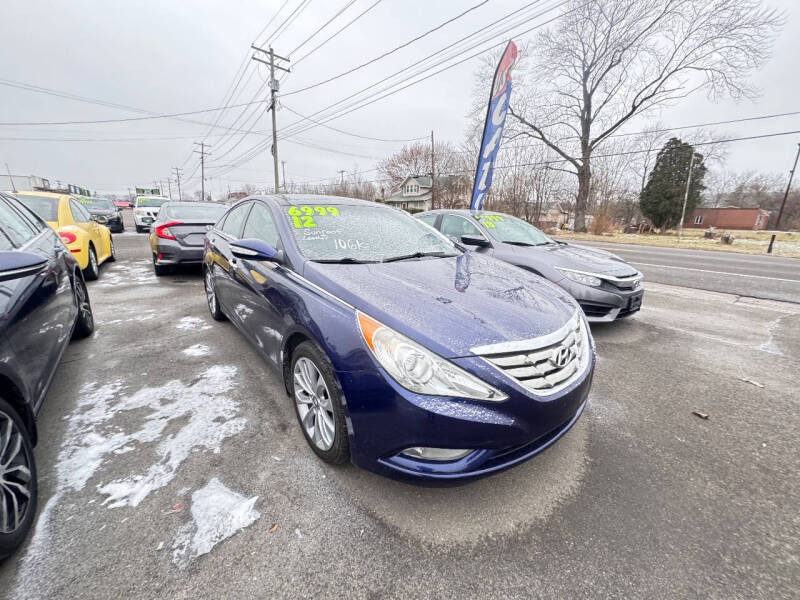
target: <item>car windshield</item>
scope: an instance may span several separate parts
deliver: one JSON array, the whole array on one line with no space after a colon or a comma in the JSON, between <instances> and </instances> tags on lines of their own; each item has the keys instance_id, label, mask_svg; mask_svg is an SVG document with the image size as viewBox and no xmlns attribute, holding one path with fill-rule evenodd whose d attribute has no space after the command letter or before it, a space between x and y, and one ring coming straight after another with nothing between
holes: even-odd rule
<instances>
[{"instance_id":1,"label":"car windshield","mask_svg":"<svg viewBox=\"0 0 800 600\"><path fill-rule=\"evenodd\" d=\"M169 200L167 198L153 197L138 197L136 200L136 206L141 207L159 207Z\"/></svg>"},{"instance_id":2,"label":"car windshield","mask_svg":"<svg viewBox=\"0 0 800 600\"><path fill-rule=\"evenodd\" d=\"M405 213L384 207L334 204L328 205L317 204L282 207L301 253L310 260L325 262L377 262L421 258L425 256L454 256L461 253L447 238Z\"/></svg>"},{"instance_id":3,"label":"car windshield","mask_svg":"<svg viewBox=\"0 0 800 600\"><path fill-rule=\"evenodd\" d=\"M481 213L474 216L486 229L490 236L501 242L518 245L533 246L555 243L552 239L535 227L518 218L506 215Z\"/></svg>"},{"instance_id":4,"label":"car windshield","mask_svg":"<svg viewBox=\"0 0 800 600\"><path fill-rule=\"evenodd\" d=\"M222 215L228 207L221 204L201 204L174 204L165 206L166 215L168 218L203 221L209 223L215 223Z\"/></svg>"},{"instance_id":5,"label":"car windshield","mask_svg":"<svg viewBox=\"0 0 800 600\"><path fill-rule=\"evenodd\" d=\"M112 201L104 198L87 197L80 199L81 203L91 209L112 210L114 209L114 205Z\"/></svg>"},{"instance_id":6,"label":"car windshield","mask_svg":"<svg viewBox=\"0 0 800 600\"><path fill-rule=\"evenodd\" d=\"M36 195L20 194L17 198L23 204L45 221L52 222L58 221L58 199L53 197Z\"/></svg>"}]
</instances>

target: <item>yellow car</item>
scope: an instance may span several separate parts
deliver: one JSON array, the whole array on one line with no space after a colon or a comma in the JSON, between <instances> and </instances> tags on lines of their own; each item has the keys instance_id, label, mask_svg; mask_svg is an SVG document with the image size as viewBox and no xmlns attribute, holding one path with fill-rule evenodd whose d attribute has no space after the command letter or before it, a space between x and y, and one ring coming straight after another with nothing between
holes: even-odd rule
<instances>
[{"instance_id":1,"label":"yellow car","mask_svg":"<svg viewBox=\"0 0 800 600\"><path fill-rule=\"evenodd\" d=\"M76 197L66 194L36 191L21 191L14 194L20 202L29 208L55 230L78 263L87 281L97 279L99 272L99 265L106 261L113 262L116 258L110 230L105 226L95 222L88 211Z\"/></svg>"}]
</instances>

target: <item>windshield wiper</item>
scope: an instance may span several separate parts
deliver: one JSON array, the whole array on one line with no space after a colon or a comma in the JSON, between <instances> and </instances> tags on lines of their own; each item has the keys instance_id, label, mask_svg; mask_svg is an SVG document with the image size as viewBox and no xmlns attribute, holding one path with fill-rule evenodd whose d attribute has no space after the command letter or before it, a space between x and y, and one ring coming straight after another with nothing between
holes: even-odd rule
<instances>
[{"instance_id":1,"label":"windshield wiper","mask_svg":"<svg viewBox=\"0 0 800 600\"><path fill-rule=\"evenodd\" d=\"M539 246L543 245L547 245L551 242L542 242L534 244L520 241L508 241L504 243L507 243L513 245L527 247Z\"/></svg>"},{"instance_id":2,"label":"windshield wiper","mask_svg":"<svg viewBox=\"0 0 800 600\"><path fill-rule=\"evenodd\" d=\"M384 259L380 262L392 262L417 258L430 257L447 257L458 256L455 254L450 254L439 251L434 252L418 252L411 254L392 257Z\"/></svg>"},{"instance_id":3,"label":"windshield wiper","mask_svg":"<svg viewBox=\"0 0 800 600\"><path fill-rule=\"evenodd\" d=\"M374 260L362 260L351 257L342 257L344 258L332 259L312 259L312 261L310 262L323 263L354 264L359 264L374 263L379 262Z\"/></svg>"}]
</instances>

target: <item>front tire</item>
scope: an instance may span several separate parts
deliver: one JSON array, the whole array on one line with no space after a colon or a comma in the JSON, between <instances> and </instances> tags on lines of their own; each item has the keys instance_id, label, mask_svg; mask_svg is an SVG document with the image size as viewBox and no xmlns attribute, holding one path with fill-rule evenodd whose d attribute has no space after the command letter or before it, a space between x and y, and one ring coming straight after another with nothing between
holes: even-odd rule
<instances>
[{"instance_id":1,"label":"front tire","mask_svg":"<svg viewBox=\"0 0 800 600\"><path fill-rule=\"evenodd\" d=\"M113 240L113 236L109 240L110 254L108 259L108 262L115 262L117 259L115 248Z\"/></svg>"},{"instance_id":2,"label":"front tire","mask_svg":"<svg viewBox=\"0 0 800 600\"><path fill-rule=\"evenodd\" d=\"M323 461L333 464L341 464L347 462L350 457L349 442L342 400L342 394L332 366L327 357L314 343L307 341L298 345L293 354L290 372L291 382L291 393L295 403L295 411L303 434L311 448Z\"/></svg>"},{"instance_id":3,"label":"front tire","mask_svg":"<svg viewBox=\"0 0 800 600\"><path fill-rule=\"evenodd\" d=\"M99 268L97 260L97 256L93 246L90 243L88 251L89 261L86 268L83 272L85 280L92 281L98 279L99 275Z\"/></svg>"},{"instance_id":4,"label":"front tire","mask_svg":"<svg viewBox=\"0 0 800 600\"><path fill-rule=\"evenodd\" d=\"M94 324L93 313L90 302L87 288L80 275L76 273L75 278L75 293L78 309L78 314L73 332L73 339L80 339L85 338L92 334L94 330Z\"/></svg>"},{"instance_id":5,"label":"front tire","mask_svg":"<svg viewBox=\"0 0 800 600\"><path fill-rule=\"evenodd\" d=\"M16 411L4 400L0 397L0 510L0 530L0 562L8 557L22 544L32 525L36 511L38 496L36 469L30 434Z\"/></svg>"}]
</instances>

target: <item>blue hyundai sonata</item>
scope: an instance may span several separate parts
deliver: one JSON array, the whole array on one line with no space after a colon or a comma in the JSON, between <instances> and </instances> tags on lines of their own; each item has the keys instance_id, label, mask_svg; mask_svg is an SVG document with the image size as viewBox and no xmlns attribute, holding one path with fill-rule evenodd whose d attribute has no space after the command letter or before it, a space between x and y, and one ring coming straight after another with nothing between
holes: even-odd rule
<instances>
[{"instance_id":1,"label":"blue hyundai sonata","mask_svg":"<svg viewBox=\"0 0 800 600\"><path fill-rule=\"evenodd\" d=\"M403 212L371 202L329 196L284 195L251 197L234 205L206 235L203 268L208 310L216 320L229 319L281 374L303 433L314 453L329 463L351 462L372 471L395 478L458 482L500 471L530 458L558 440L580 417L590 388L595 360L594 345L583 314L574 299L553 283L504 262L462 250L442 234Z\"/></svg>"}]
</instances>

